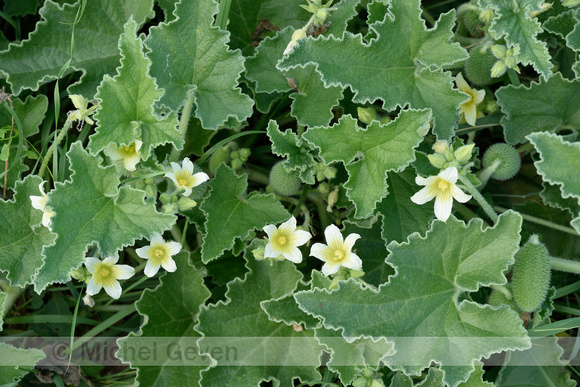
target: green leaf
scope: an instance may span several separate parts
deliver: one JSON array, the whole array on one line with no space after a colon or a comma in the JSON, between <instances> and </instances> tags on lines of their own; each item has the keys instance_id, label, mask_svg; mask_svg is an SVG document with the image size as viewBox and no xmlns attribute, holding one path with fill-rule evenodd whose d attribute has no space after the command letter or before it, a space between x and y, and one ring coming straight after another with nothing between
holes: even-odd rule
<instances>
[{"instance_id":1,"label":"green leaf","mask_svg":"<svg viewBox=\"0 0 580 387\"><path fill-rule=\"evenodd\" d=\"M143 191L127 187L118 188L119 176L115 166L109 166L105 168L100 166L100 159L91 156L83 149L80 142L74 142L67 154L73 174L70 180L63 183L56 183L55 189L49 193L48 205L56 213L52 218L52 231L58 235L54 245L45 248L43 252L46 258L34 281L35 291L40 292L48 285L55 282L63 283L70 280L69 272L83 263L88 246L97 244L103 257L112 256L120 249L128 245L132 245L137 239L149 237L172 227L175 222L176 216L158 213L153 203L145 203Z\"/></svg>"},{"instance_id":2,"label":"green leaf","mask_svg":"<svg viewBox=\"0 0 580 387\"><path fill-rule=\"evenodd\" d=\"M225 250L233 247L236 238L245 239L251 231L261 228L268 224L275 224L284 221L290 217L289 213L276 198L274 194L259 194L255 193L247 197L245 193L247 186L247 175L237 176L234 170L221 163L216 170L215 178L209 181L210 192L203 201L200 207L207 217L205 224L206 235L205 233L202 249L202 261L206 264L222 255Z\"/></svg>"},{"instance_id":3,"label":"green leaf","mask_svg":"<svg viewBox=\"0 0 580 387\"><path fill-rule=\"evenodd\" d=\"M495 39L499 40L504 37L509 47L519 45L521 51L518 57L521 63L525 65L532 64L533 68L546 80L552 75L552 70L553 65L550 61L550 57L546 43L537 39L536 36L543 31L541 25L537 19L529 16L530 11L539 11L543 0L505 0L501 1L489 0L479 0L479 5L481 9L494 9L496 16L492 21L489 30L495 33Z\"/></svg>"},{"instance_id":4,"label":"green leaf","mask_svg":"<svg viewBox=\"0 0 580 387\"><path fill-rule=\"evenodd\" d=\"M305 329L312 329L317 327L321 324L318 319L311 316L306 313L299 308L292 294L287 294L278 298L262 301L260 304L261 307L268 316L269 320L276 322L283 322L287 325L298 324L303 325ZM312 288L307 284L300 282L295 290L295 291L306 290Z\"/></svg>"},{"instance_id":5,"label":"green leaf","mask_svg":"<svg viewBox=\"0 0 580 387\"><path fill-rule=\"evenodd\" d=\"M409 235L414 232L426 232L429 226L429 222L433 217L433 211L427 206L421 206L414 203L409 199L421 188L414 182L416 175L414 168L407 168L399 173L390 172L387 174L388 194L381 202L377 204L377 212L382 214L383 232L382 238L386 241L404 242Z\"/></svg>"},{"instance_id":6,"label":"green leaf","mask_svg":"<svg viewBox=\"0 0 580 387\"><path fill-rule=\"evenodd\" d=\"M289 79L295 84L297 92L291 94L290 98L294 100L291 106L291 115L297 118L300 125L311 126L317 126L328 125L333 116L332 109L342 97L342 88L334 86L326 87L314 65L310 65L303 68L295 68L282 72L276 68L276 63L282 58L284 50L291 39L294 29L286 28L273 37L264 39L257 48L255 55L247 60L247 69L246 77L256 83L256 91L262 93L285 92L292 90Z\"/></svg>"},{"instance_id":7,"label":"green leaf","mask_svg":"<svg viewBox=\"0 0 580 387\"><path fill-rule=\"evenodd\" d=\"M534 163L539 175L541 175L543 180L552 185L556 184L560 186L561 193L564 199L572 197L580 202L580 174L580 142L572 143L565 141L562 137L554 134L540 132L526 136L540 154L540 160Z\"/></svg>"},{"instance_id":8,"label":"green leaf","mask_svg":"<svg viewBox=\"0 0 580 387\"><path fill-rule=\"evenodd\" d=\"M270 321L260 306L261 302L286 295L293 292L302 276L293 263L286 261L276 262L271 266L269 260L257 261L251 257L251 250L254 245L250 245L245 254L249 271L243 280L237 278L228 284L227 301L203 307L199 315L199 324L194 328L204 335L198 343L201 348L211 348L212 344L227 341L229 345L238 348L236 364L222 364L202 372L202 386L221 386L228 385L235 380L235 386L256 386L263 380L272 380L274 386L290 386L294 378L305 380L320 380L320 376L316 370L322 348L312 336L312 331L305 330L300 333L282 323Z\"/></svg>"},{"instance_id":9,"label":"green leaf","mask_svg":"<svg viewBox=\"0 0 580 387\"><path fill-rule=\"evenodd\" d=\"M495 387L494 383L489 382L485 381L483 377L485 372L483 368L483 363L479 361L474 362L475 369L470 375L468 380L458 385L458 387Z\"/></svg>"},{"instance_id":10,"label":"green leaf","mask_svg":"<svg viewBox=\"0 0 580 387\"><path fill-rule=\"evenodd\" d=\"M562 198L562 193L558 185L553 185L546 182L542 182L543 189L540 193L540 198L541 196L543 202L553 207L563 210L569 211L571 215L575 215L580 213L580 204L577 198L573 197L565 198L567 199Z\"/></svg>"},{"instance_id":11,"label":"green leaf","mask_svg":"<svg viewBox=\"0 0 580 387\"><path fill-rule=\"evenodd\" d=\"M434 131L440 139L450 139L459 119L458 110L460 104L467 101L466 95L453 88L451 74L440 69L467 58L467 52L457 43L450 43L453 34L451 30L455 19L454 11L442 15L434 28L428 31L420 17L419 1L415 1L393 2L391 8L393 17L388 17L384 22L376 23L372 27L379 37L367 45L363 41L361 35L354 35L347 32L340 38L319 36L316 40L310 37L301 41L294 51L277 64L279 69L286 70L296 67L303 67L310 63L314 63L326 86L350 87L355 93L354 103L374 102L377 98L383 100L383 108L388 111L410 104L413 109L431 108L434 116Z\"/></svg>"},{"instance_id":12,"label":"green leaf","mask_svg":"<svg viewBox=\"0 0 580 387\"><path fill-rule=\"evenodd\" d=\"M38 267L42 265L43 259L41 254L43 246L52 244L56 236L45 227L40 225L42 217L42 211L33 208L30 199L30 195L40 196L39 184L43 181L37 176L29 175L22 181L18 181L14 187L15 193L12 201L6 201L0 200L0 241L0 271L6 271L8 279L12 285L22 287L31 282Z\"/></svg>"},{"instance_id":13,"label":"green leaf","mask_svg":"<svg viewBox=\"0 0 580 387\"><path fill-rule=\"evenodd\" d=\"M154 79L148 75L150 62L143 54L143 44L136 34L138 25L131 19L125 24L124 31L119 40L119 48L121 55L121 66L118 70L116 76L112 78L106 75L98 90L96 98L100 100L99 109L95 115L97 122L96 133L91 136L88 148L92 154L96 154L113 142L119 149L123 145L128 146L137 139L142 140L141 156L143 160L148 159L152 148L167 143L171 143L178 149L183 148L184 140L177 127L178 120L175 112L163 117L156 116L153 105L163 96L163 91L158 89Z\"/></svg>"},{"instance_id":14,"label":"green leaf","mask_svg":"<svg viewBox=\"0 0 580 387\"><path fill-rule=\"evenodd\" d=\"M506 116L501 119L501 125L503 125L506 142L513 144L525 142L525 137L529 134L540 131L556 132L562 129L569 129L576 130L580 125L580 99L576 97L580 92L580 80L571 81L564 79L560 73L556 73L546 81L541 80L537 83L532 83L528 89L523 85L516 87L512 85L500 88L496 93L498 102Z\"/></svg>"},{"instance_id":15,"label":"green leaf","mask_svg":"<svg viewBox=\"0 0 580 387\"><path fill-rule=\"evenodd\" d=\"M218 5L213 1L184 1L177 4L174 13L177 19L151 28L145 44L151 50L148 55L152 62L151 73L157 80L159 87L164 88L166 92L160 102L177 111L182 107L191 92L196 106L195 114L201 121L204 129L216 129L232 117L242 122L252 114L253 101L237 87L240 74L244 69L244 59L239 51L230 51L227 45L230 34L212 25Z\"/></svg>"},{"instance_id":16,"label":"green leaf","mask_svg":"<svg viewBox=\"0 0 580 387\"><path fill-rule=\"evenodd\" d=\"M544 22L542 26L545 30L558 35L564 39L574 28L576 24L579 20L576 16L576 10L569 10L567 11L550 17Z\"/></svg>"},{"instance_id":17,"label":"green leaf","mask_svg":"<svg viewBox=\"0 0 580 387\"><path fill-rule=\"evenodd\" d=\"M4 325L3 317L5 313L4 311L5 307L5 302L7 298L7 293L6 293L1 290L0 291L0 333L3 329L3 323Z\"/></svg>"},{"instance_id":18,"label":"green leaf","mask_svg":"<svg viewBox=\"0 0 580 387\"><path fill-rule=\"evenodd\" d=\"M373 121L365 130L357 126L357 120L348 115L344 116L334 126L326 128L310 128L302 137L320 149L320 156L327 165L338 160L343 162L349 174L349 179L344 186L347 190L347 196L355 205L355 217L364 218L370 216L374 210L377 202L387 195L386 171L402 171L410 163L415 160L415 149L428 131L431 118L431 112L427 110L403 110L395 120L383 125L377 121Z\"/></svg>"},{"instance_id":19,"label":"green leaf","mask_svg":"<svg viewBox=\"0 0 580 387\"><path fill-rule=\"evenodd\" d=\"M308 143L297 136L291 129L287 129L284 133L281 132L276 121L272 120L268 123L267 134L272 144L272 153L282 157L286 157L285 167L291 170L297 170L301 172L301 176L308 177L304 182L311 185L315 184L314 176L315 172L314 167L316 163L312 155L309 151L311 148Z\"/></svg>"},{"instance_id":20,"label":"green leaf","mask_svg":"<svg viewBox=\"0 0 580 387\"><path fill-rule=\"evenodd\" d=\"M3 12L11 16L23 16L36 13L37 7L38 9L39 4L38 0L24 0L20 1L7 2L4 6Z\"/></svg>"},{"instance_id":21,"label":"green leaf","mask_svg":"<svg viewBox=\"0 0 580 387\"><path fill-rule=\"evenodd\" d=\"M537 387L549 386L570 387L576 386L576 382L570 379L570 374L565 367L568 364L560 359L565 351L558 345L556 337L548 337L546 338L536 338L532 340L532 347L524 351L519 351L509 352L507 356L507 360L500 372L497 384L498 387L518 386Z\"/></svg>"},{"instance_id":22,"label":"green leaf","mask_svg":"<svg viewBox=\"0 0 580 387\"><path fill-rule=\"evenodd\" d=\"M189 263L189 253L183 251L174 257L177 267L176 272L163 275L159 286L152 290L146 288L136 305L137 311L145 318L137 334L131 333L128 337L122 338L117 341L120 348L118 355L124 363L131 363L131 356L139 348L143 346L138 343L147 343L148 339L153 338L158 341L156 349L159 354L163 354L169 358L164 361L175 360L166 355L174 353L173 349L177 347L198 349L194 338L201 336L192 328L197 322L197 315L200 308L211 295L203 283L204 272L196 269ZM137 369L137 384L144 386L184 385L197 386L200 379L200 371L210 365L209 357L203 361L197 356L195 365L185 363L180 367L173 364L168 365L132 366ZM161 338L171 338L165 340Z\"/></svg>"},{"instance_id":23,"label":"green leaf","mask_svg":"<svg viewBox=\"0 0 580 387\"><path fill-rule=\"evenodd\" d=\"M75 28L75 49L73 59L64 76L76 71L83 72L81 80L68 88L69 94L80 94L91 100L95 94L96 90L104 75L113 71L119 62L117 43L125 23L132 14L139 25L152 15L153 0L104 0L102 1L87 1L83 16ZM0 73L5 75L12 88L13 94L18 95L24 89L37 90L41 85L56 79L61 68L70 57L72 26L76 16L80 1L73 5L67 4L60 6L53 1L47 0L40 10L41 21L37 23L35 31L31 33L28 39L18 44L11 44L8 51L0 52L0 60L2 67ZM23 67L23 63L29 64Z\"/></svg>"},{"instance_id":24,"label":"green leaf","mask_svg":"<svg viewBox=\"0 0 580 387\"><path fill-rule=\"evenodd\" d=\"M4 386L7 385L11 386L13 385L24 376L29 373L29 369L32 369L39 360L45 358L45 354L42 350L34 348L26 349L20 349L1 341L0 346L0 385Z\"/></svg>"},{"instance_id":25,"label":"green leaf","mask_svg":"<svg viewBox=\"0 0 580 387\"><path fill-rule=\"evenodd\" d=\"M482 230L483 221L477 218L466 225L452 216L446 223L435 220L424 238L417 233L410 235L406 243L391 242L388 247L391 253L387 260L398 272L387 284L381 285L377 291L362 287L359 282L351 280L339 282L339 288L333 292L317 289L295 293L295 297L302 309L315 316L323 319L324 327L344 330L344 337L384 337L395 344L396 354L381 359L392 369L403 370L408 374L417 375L433 361L437 362L445 372L445 382L454 385L467 378L472 371L474 362L483 356L509 349L525 349L531 345L518 315L506 307L494 308L467 300L459 301L458 296L463 292L475 292L482 286L507 283L504 272L513 261L513 256L519 247L521 218L517 213L511 211L500 215L497 225Z\"/></svg>"},{"instance_id":26,"label":"green leaf","mask_svg":"<svg viewBox=\"0 0 580 387\"><path fill-rule=\"evenodd\" d=\"M39 127L45 116L48 106L48 98L44 95L40 95L36 97L28 96L25 101L17 98L12 98L13 107L14 111L20 120L25 139L38 133ZM28 166L23 163L26 157L26 152L23 152L20 160L16 160L18 144L17 131L16 125L14 125L15 130L12 135L14 136L10 149L9 162L9 168L16 163L9 171L7 175L7 187L13 187L16 181L20 179L22 172L28 171ZM12 126L12 115L4 108L0 108L0 129ZM0 187L4 187L4 178L0 178ZM10 135L9 129L4 138L8 139Z\"/></svg>"}]
</instances>

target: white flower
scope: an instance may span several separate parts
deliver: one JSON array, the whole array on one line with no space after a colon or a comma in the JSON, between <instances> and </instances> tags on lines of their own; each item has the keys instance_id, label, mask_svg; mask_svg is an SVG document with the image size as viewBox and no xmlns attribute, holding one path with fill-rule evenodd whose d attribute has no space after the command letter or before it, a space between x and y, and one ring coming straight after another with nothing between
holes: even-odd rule
<instances>
[{"instance_id":1,"label":"white flower","mask_svg":"<svg viewBox=\"0 0 580 387\"><path fill-rule=\"evenodd\" d=\"M117 148L115 144L111 144L103 150L104 152L112 161L123 160L123 165L126 170L131 172L136 170L136 164L141 160L140 150L143 144L141 140L136 140L128 146L122 146L121 148Z\"/></svg>"},{"instance_id":2,"label":"white flower","mask_svg":"<svg viewBox=\"0 0 580 387\"><path fill-rule=\"evenodd\" d=\"M472 126L475 126L476 120L478 118L483 117L483 113L477 110L477 105L482 102L485 96L485 90L480 90L472 89L463 77L460 72L456 77L456 84L459 90L467 94L471 97L468 101L460 105L460 113L465 121Z\"/></svg>"},{"instance_id":3,"label":"white flower","mask_svg":"<svg viewBox=\"0 0 580 387\"><path fill-rule=\"evenodd\" d=\"M148 260L144 272L148 277L154 276L158 271L160 267L162 267L169 272L173 272L177 269L175 261L171 257L180 252L182 247L180 243L174 242L165 242L160 234L155 234L150 241L150 246L143 247L136 249L137 256Z\"/></svg>"},{"instance_id":4,"label":"white flower","mask_svg":"<svg viewBox=\"0 0 580 387\"><path fill-rule=\"evenodd\" d=\"M322 268L323 274L328 275L335 274L339 269L342 266L358 271L362 271L362 261L356 254L351 252L353 245L361 236L355 233L349 234L344 241L342 235L338 228L334 225L329 225L324 232L327 245L316 243L312 246L310 255L311 255L325 262Z\"/></svg>"},{"instance_id":5,"label":"white flower","mask_svg":"<svg viewBox=\"0 0 580 387\"><path fill-rule=\"evenodd\" d=\"M310 240L312 236L309 232L301 230L296 230L296 219L292 216L289 220L281 224L278 228L273 225L267 225L262 229L267 233L269 240L265 248L264 258L276 258L281 256L296 264L302 262L302 255L298 247L304 244Z\"/></svg>"},{"instance_id":6,"label":"white flower","mask_svg":"<svg viewBox=\"0 0 580 387\"><path fill-rule=\"evenodd\" d=\"M39 184L39 189L42 196L37 196L31 195L30 198L33 208L43 211L42 224L46 227L50 229L51 223L51 217L56 214L47 205L48 197L45 193L43 187L44 181Z\"/></svg>"},{"instance_id":7,"label":"white flower","mask_svg":"<svg viewBox=\"0 0 580 387\"><path fill-rule=\"evenodd\" d=\"M194 167L192 162L188 158L184 158L181 168L178 163L172 162L171 165L174 171L171 173L169 172L164 175L171 179L179 190L185 190L184 196L188 196L192 193L192 188L197 186L210 179L209 177L205 172L200 172L193 174Z\"/></svg>"},{"instance_id":8,"label":"white flower","mask_svg":"<svg viewBox=\"0 0 580 387\"><path fill-rule=\"evenodd\" d=\"M118 280L121 279L127 279L131 277L135 274L135 269L128 265L115 265L118 261L118 257L107 257L102 261L97 258L87 257L85 260L85 264L92 276L87 287L87 294L90 296L94 295L100 292L101 288L104 288L107 294L116 300L120 297L122 290Z\"/></svg>"},{"instance_id":9,"label":"white flower","mask_svg":"<svg viewBox=\"0 0 580 387\"><path fill-rule=\"evenodd\" d=\"M96 104L88 109L88 100L80 95L69 95L69 97L77 109L69 113L69 121L79 121L81 126L84 120L85 121L90 124L94 124L94 121L90 117L98 107Z\"/></svg>"},{"instance_id":10,"label":"white flower","mask_svg":"<svg viewBox=\"0 0 580 387\"><path fill-rule=\"evenodd\" d=\"M440 220L445 221L450 217L453 202L453 198L459 202L464 203L471 199L471 195L467 195L455 184L458 178L458 170L454 167L450 167L440 172L437 176L424 178L417 176L415 180L416 184L426 186L412 196L411 199L414 203L421 205L428 202L436 197L434 207L436 217Z\"/></svg>"}]
</instances>

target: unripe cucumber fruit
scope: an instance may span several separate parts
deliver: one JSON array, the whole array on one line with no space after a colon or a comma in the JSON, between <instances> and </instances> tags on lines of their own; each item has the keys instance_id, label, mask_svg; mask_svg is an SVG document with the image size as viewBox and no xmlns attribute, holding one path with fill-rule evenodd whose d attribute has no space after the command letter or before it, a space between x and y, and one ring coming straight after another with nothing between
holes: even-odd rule
<instances>
[{"instance_id":1,"label":"unripe cucumber fruit","mask_svg":"<svg viewBox=\"0 0 580 387\"><path fill-rule=\"evenodd\" d=\"M515 256L515 263L512 278L512 290L514 299L519 307L526 312L531 312L538 308L544 301L549 288L551 272L550 269L550 257L547 248L541 243L536 235L532 235L526 243Z\"/></svg>"},{"instance_id":2,"label":"unripe cucumber fruit","mask_svg":"<svg viewBox=\"0 0 580 387\"><path fill-rule=\"evenodd\" d=\"M217 149L211 156L209 160L209 169L211 173L215 173L215 171L219 165L223 162L228 163L231 158L230 157L230 152L226 147L222 147L218 149Z\"/></svg>"},{"instance_id":3,"label":"unripe cucumber fruit","mask_svg":"<svg viewBox=\"0 0 580 387\"><path fill-rule=\"evenodd\" d=\"M270 172L269 179L272 190L276 193L283 196L291 196L297 193L301 186L301 181L299 176L297 172L288 170L283 166L283 162L281 161L273 166Z\"/></svg>"},{"instance_id":4,"label":"unripe cucumber fruit","mask_svg":"<svg viewBox=\"0 0 580 387\"><path fill-rule=\"evenodd\" d=\"M464 68L465 75L469 80L472 83L479 86L486 85L490 83L492 79L491 74L491 70L493 66L497 61L497 60L489 48L485 49L481 45L477 45L470 50L469 54L469 58L465 61Z\"/></svg>"},{"instance_id":5,"label":"unripe cucumber fruit","mask_svg":"<svg viewBox=\"0 0 580 387\"><path fill-rule=\"evenodd\" d=\"M495 170L492 174L491 177L497 180L508 180L515 176L519 170L521 165L521 160L516 149L510 145L505 143L496 143L487 149L482 160L484 168L488 168L493 165L497 161L499 163Z\"/></svg>"}]
</instances>

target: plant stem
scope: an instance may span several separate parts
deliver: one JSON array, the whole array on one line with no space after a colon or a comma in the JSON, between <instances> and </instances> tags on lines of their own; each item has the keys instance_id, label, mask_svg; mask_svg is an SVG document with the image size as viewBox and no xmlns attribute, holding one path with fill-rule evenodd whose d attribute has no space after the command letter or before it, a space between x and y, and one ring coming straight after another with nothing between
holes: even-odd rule
<instances>
[{"instance_id":1,"label":"plant stem","mask_svg":"<svg viewBox=\"0 0 580 387\"><path fill-rule=\"evenodd\" d=\"M560 231L576 236L580 236L573 228L560 225L550 221L539 218L529 215L520 213L520 214L524 220L551 228ZM503 212L507 211L507 209L499 206L494 207L498 212Z\"/></svg>"},{"instance_id":2,"label":"plant stem","mask_svg":"<svg viewBox=\"0 0 580 387\"><path fill-rule=\"evenodd\" d=\"M498 216L493 209L473 184L469 180L467 177L462 174L459 174L459 179L464 185L468 191L480 205L482 208L495 224L498 220Z\"/></svg>"},{"instance_id":3,"label":"plant stem","mask_svg":"<svg viewBox=\"0 0 580 387\"><path fill-rule=\"evenodd\" d=\"M38 174L42 179L44 174L44 173L48 165L48 161L52 156L55 149L62 140L63 140L71 126L72 123L68 118L63 127L58 135L56 139L51 145L44 156L43 161Z\"/></svg>"},{"instance_id":4,"label":"plant stem","mask_svg":"<svg viewBox=\"0 0 580 387\"><path fill-rule=\"evenodd\" d=\"M187 131L190 118L194 103L194 91L190 91L188 94L188 98L185 103L182 112L179 125L179 130L183 138L185 138ZM170 161L177 161L182 151L174 148L170 156Z\"/></svg>"},{"instance_id":5,"label":"plant stem","mask_svg":"<svg viewBox=\"0 0 580 387\"><path fill-rule=\"evenodd\" d=\"M580 274L580 261L574 261L566 259L555 257L551 257L551 269L554 270L567 272L576 274Z\"/></svg>"},{"instance_id":6,"label":"plant stem","mask_svg":"<svg viewBox=\"0 0 580 387\"><path fill-rule=\"evenodd\" d=\"M501 163L500 159L496 159L491 165L482 171L478 177L481 182L481 185L482 189L486 185L490 178L497 169Z\"/></svg>"}]
</instances>

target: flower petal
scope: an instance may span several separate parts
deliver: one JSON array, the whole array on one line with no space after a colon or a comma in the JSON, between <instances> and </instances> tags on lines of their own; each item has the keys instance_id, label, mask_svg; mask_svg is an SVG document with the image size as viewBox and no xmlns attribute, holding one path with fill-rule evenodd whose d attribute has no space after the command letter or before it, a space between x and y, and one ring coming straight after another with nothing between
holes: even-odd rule
<instances>
[{"instance_id":1,"label":"flower petal","mask_svg":"<svg viewBox=\"0 0 580 387\"><path fill-rule=\"evenodd\" d=\"M195 187L209 180L209 176L205 173L203 172L200 172L193 174L194 184L193 182L192 187Z\"/></svg>"},{"instance_id":2,"label":"flower petal","mask_svg":"<svg viewBox=\"0 0 580 387\"><path fill-rule=\"evenodd\" d=\"M96 283L95 277L91 277L91 278L88 285L87 284L87 289L86 291L88 295L94 295L98 293L99 293L102 288L102 286Z\"/></svg>"},{"instance_id":3,"label":"flower petal","mask_svg":"<svg viewBox=\"0 0 580 387\"><path fill-rule=\"evenodd\" d=\"M312 236L309 232L302 230L297 230L293 232L294 241L293 239L295 246L300 246L308 242L312 237Z\"/></svg>"},{"instance_id":4,"label":"flower petal","mask_svg":"<svg viewBox=\"0 0 580 387\"><path fill-rule=\"evenodd\" d=\"M116 264L118 262L119 258L118 256L112 256L104 258L103 262L106 263L111 263Z\"/></svg>"},{"instance_id":5,"label":"flower petal","mask_svg":"<svg viewBox=\"0 0 580 387\"><path fill-rule=\"evenodd\" d=\"M476 110L475 105L468 107L463 110L465 120L469 125L474 126L476 125L477 114Z\"/></svg>"},{"instance_id":6,"label":"flower petal","mask_svg":"<svg viewBox=\"0 0 580 387\"><path fill-rule=\"evenodd\" d=\"M448 168L440 172L438 176L442 179L449 183L451 183L455 184L458 178L458 172L457 168L453 167L448 167Z\"/></svg>"},{"instance_id":7,"label":"flower petal","mask_svg":"<svg viewBox=\"0 0 580 387\"><path fill-rule=\"evenodd\" d=\"M357 240L361 238L362 237L358 234L354 233L350 234L345 238L344 244L345 248L345 249L349 251L353 249L352 248Z\"/></svg>"},{"instance_id":8,"label":"flower petal","mask_svg":"<svg viewBox=\"0 0 580 387\"><path fill-rule=\"evenodd\" d=\"M155 245L156 244L164 244L165 241L164 241L163 237L159 234L155 234L151 237L150 242L151 246Z\"/></svg>"},{"instance_id":9,"label":"flower petal","mask_svg":"<svg viewBox=\"0 0 580 387\"><path fill-rule=\"evenodd\" d=\"M169 258L166 262L162 264L162 266L166 271L170 272L174 272L178 269L177 268L175 261L171 258Z\"/></svg>"},{"instance_id":10,"label":"flower petal","mask_svg":"<svg viewBox=\"0 0 580 387\"><path fill-rule=\"evenodd\" d=\"M85 260L85 265L90 273L93 274L95 269L96 265L101 262L100 259L92 257L86 257Z\"/></svg>"},{"instance_id":11,"label":"flower petal","mask_svg":"<svg viewBox=\"0 0 580 387\"><path fill-rule=\"evenodd\" d=\"M156 265L151 262L153 261L148 261L146 265L144 270L144 274L148 277L152 277L159 271L160 265Z\"/></svg>"},{"instance_id":12,"label":"flower petal","mask_svg":"<svg viewBox=\"0 0 580 387\"><path fill-rule=\"evenodd\" d=\"M458 187L454 184L451 188L451 193L453 198L459 202L464 203L470 200L472 196L465 193Z\"/></svg>"},{"instance_id":13,"label":"flower petal","mask_svg":"<svg viewBox=\"0 0 580 387\"><path fill-rule=\"evenodd\" d=\"M133 155L125 157L124 160L124 166L126 170L132 172L136 170L136 166L139 162L140 160L140 156L138 153Z\"/></svg>"},{"instance_id":14,"label":"flower petal","mask_svg":"<svg viewBox=\"0 0 580 387\"><path fill-rule=\"evenodd\" d=\"M171 256L175 255L179 253L182 247L180 243L176 242L168 242L165 244L169 251L169 253Z\"/></svg>"},{"instance_id":15,"label":"flower petal","mask_svg":"<svg viewBox=\"0 0 580 387\"><path fill-rule=\"evenodd\" d=\"M350 253L346 258L342 264L342 266L355 270L359 270L358 271L362 270L362 261L359 256L353 253Z\"/></svg>"},{"instance_id":16,"label":"flower petal","mask_svg":"<svg viewBox=\"0 0 580 387\"><path fill-rule=\"evenodd\" d=\"M326 262L323 266L322 269L322 273L327 276L337 273L340 267L340 265L334 264L336 265L331 265L330 262Z\"/></svg>"},{"instance_id":17,"label":"flower petal","mask_svg":"<svg viewBox=\"0 0 580 387\"><path fill-rule=\"evenodd\" d=\"M300 251L297 247L294 247L289 251L282 254L285 258L292 262L297 264L302 262L302 255Z\"/></svg>"},{"instance_id":18,"label":"flower petal","mask_svg":"<svg viewBox=\"0 0 580 387\"><path fill-rule=\"evenodd\" d=\"M421 186L425 186L431 183L435 178L435 176L431 176L427 178L424 178L420 176L416 176L415 181L416 184Z\"/></svg>"},{"instance_id":19,"label":"flower petal","mask_svg":"<svg viewBox=\"0 0 580 387\"><path fill-rule=\"evenodd\" d=\"M142 247L135 250L136 254L141 258L145 259L149 259L149 255L148 254L151 247L152 246L144 246L146 247Z\"/></svg>"},{"instance_id":20,"label":"flower petal","mask_svg":"<svg viewBox=\"0 0 580 387\"><path fill-rule=\"evenodd\" d=\"M343 237L338 227L333 224L331 224L326 228L324 232L327 245L330 246L335 245L333 244L338 244L342 245L343 243Z\"/></svg>"},{"instance_id":21,"label":"flower petal","mask_svg":"<svg viewBox=\"0 0 580 387\"><path fill-rule=\"evenodd\" d=\"M315 243L311 248L310 255L315 257L323 261L327 261L326 260L324 253L328 246L325 245L321 243Z\"/></svg>"},{"instance_id":22,"label":"flower petal","mask_svg":"<svg viewBox=\"0 0 580 387\"><path fill-rule=\"evenodd\" d=\"M410 200L416 204L421 205L426 203L433 199L436 195L432 193L429 187L424 187L410 198Z\"/></svg>"},{"instance_id":23,"label":"flower petal","mask_svg":"<svg viewBox=\"0 0 580 387\"><path fill-rule=\"evenodd\" d=\"M277 227L271 224L270 225L266 225L263 229L267 234L269 238L273 238L272 237L277 230Z\"/></svg>"},{"instance_id":24,"label":"flower petal","mask_svg":"<svg viewBox=\"0 0 580 387\"><path fill-rule=\"evenodd\" d=\"M289 235L293 233L295 233L294 232L296 228L296 220L293 216L286 221L287 222L282 223L279 227L280 230Z\"/></svg>"},{"instance_id":25,"label":"flower petal","mask_svg":"<svg viewBox=\"0 0 580 387\"><path fill-rule=\"evenodd\" d=\"M170 163L173 170L173 174L175 174L182 170L181 166L178 165L180 164L173 162Z\"/></svg>"},{"instance_id":26,"label":"flower petal","mask_svg":"<svg viewBox=\"0 0 580 387\"><path fill-rule=\"evenodd\" d=\"M132 267L128 265L117 265L115 266L117 273L117 279L121 279L124 280L132 277L135 273L135 269Z\"/></svg>"},{"instance_id":27,"label":"flower petal","mask_svg":"<svg viewBox=\"0 0 580 387\"><path fill-rule=\"evenodd\" d=\"M38 210L43 210L48 198L43 196L33 196L34 195L30 196L32 207Z\"/></svg>"},{"instance_id":28,"label":"flower petal","mask_svg":"<svg viewBox=\"0 0 580 387\"><path fill-rule=\"evenodd\" d=\"M182 163L182 168L180 168L184 171L186 171L190 174L188 175L193 175L193 172L194 168L193 164L189 158L184 158L183 162Z\"/></svg>"},{"instance_id":29,"label":"flower petal","mask_svg":"<svg viewBox=\"0 0 580 387\"><path fill-rule=\"evenodd\" d=\"M444 196L438 196L435 201L434 211L437 218L440 220L445 222L449 217L451 213L453 201L451 195L446 195Z\"/></svg>"},{"instance_id":30,"label":"flower petal","mask_svg":"<svg viewBox=\"0 0 580 387\"><path fill-rule=\"evenodd\" d=\"M106 292L110 297L114 299L118 299L121 295L122 291L122 289L118 281L114 281L111 285L107 286L103 286Z\"/></svg>"},{"instance_id":31,"label":"flower petal","mask_svg":"<svg viewBox=\"0 0 580 387\"><path fill-rule=\"evenodd\" d=\"M56 214L52 211L48 210L45 209L43 213L42 223L44 227L50 228L51 224L51 219L53 215L55 215Z\"/></svg>"},{"instance_id":32,"label":"flower petal","mask_svg":"<svg viewBox=\"0 0 580 387\"><path fill-rule=\"evenodd\" d=\"M275 249L273 244L269 242L266 246L265 248L264 257L267 258L276 258L281 254Z\"/></svg>"},{"instance_id":33,"label":"flower petal","mask_svg":"<svg viewBox=\"0 0 580 387\"><path fill-rule=\"evenodd\" d=\"M462 73L458 73L455 79L457 87L463 92L470 93L468 92L472 90L471 88L464 78L463 79Z\"/></svg>"}]
</instances>

